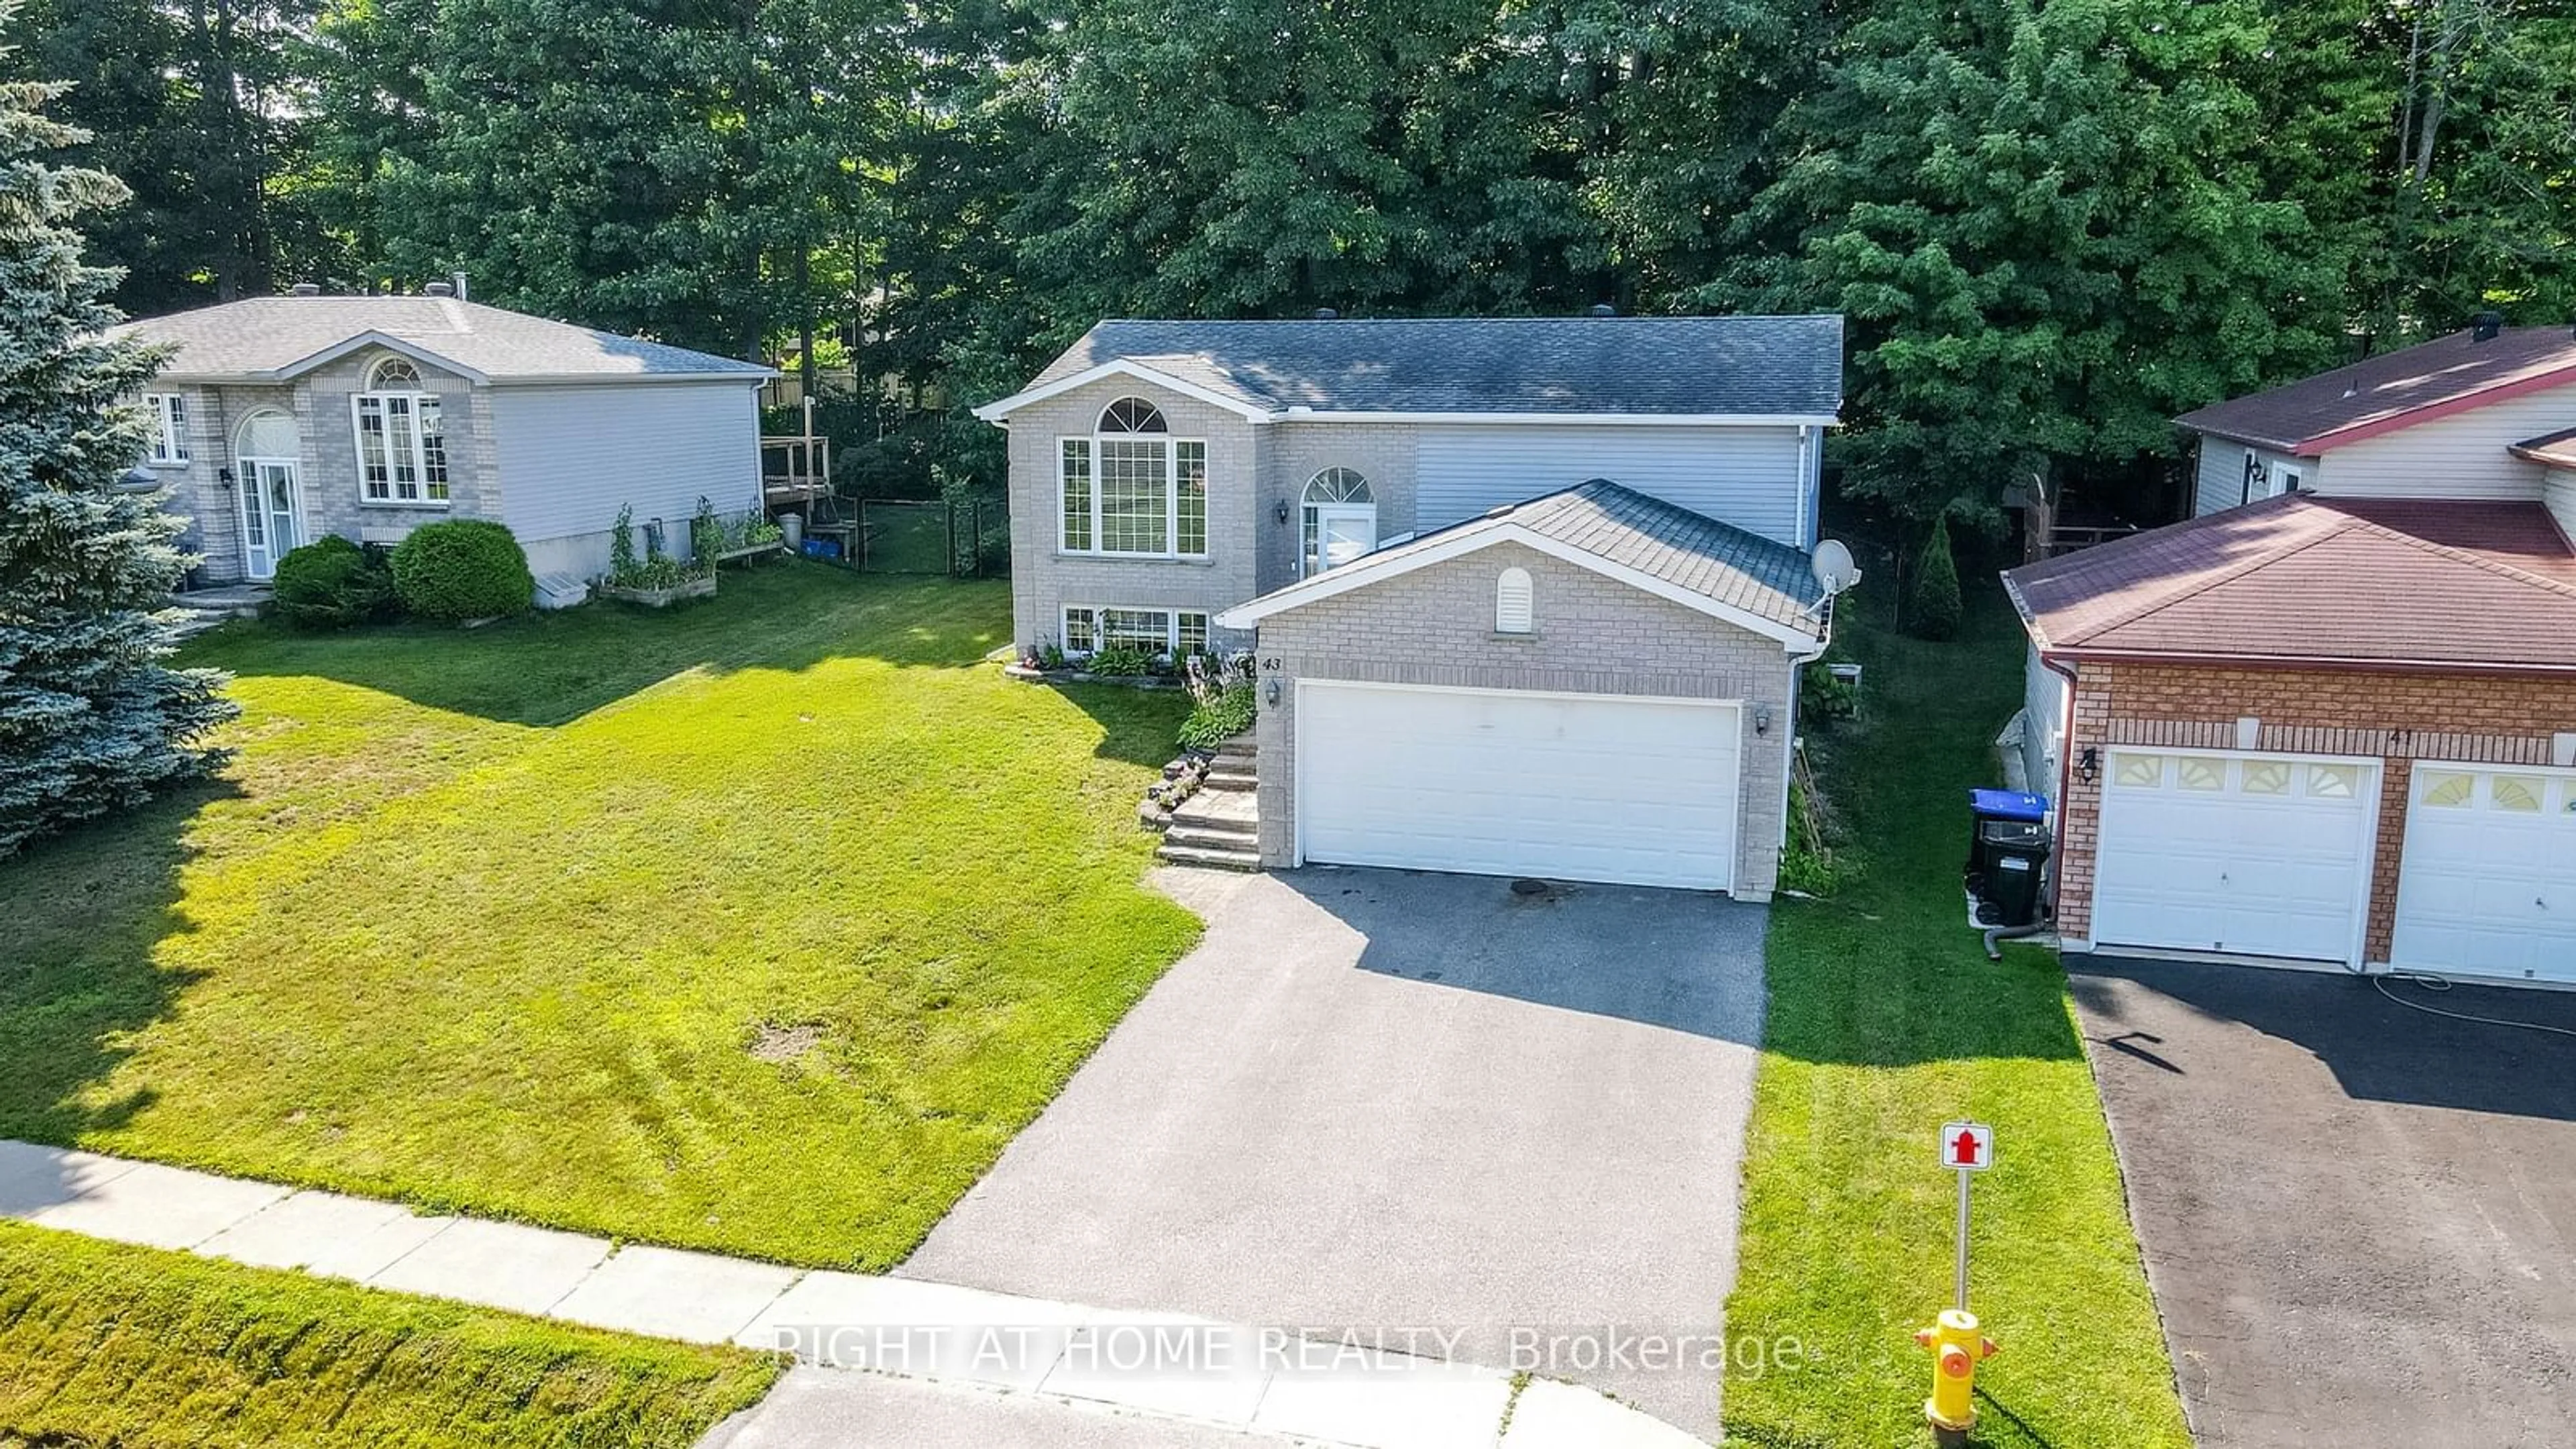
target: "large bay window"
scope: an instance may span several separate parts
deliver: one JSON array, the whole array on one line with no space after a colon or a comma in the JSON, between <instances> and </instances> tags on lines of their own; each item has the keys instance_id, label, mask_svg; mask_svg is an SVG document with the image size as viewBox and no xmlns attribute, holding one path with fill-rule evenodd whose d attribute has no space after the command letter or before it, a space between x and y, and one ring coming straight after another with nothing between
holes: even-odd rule
<instances>
[{"instance_id":1,"label":"large bay window","mask_svg":"<svg viewBox=\"0 0 2576 1449\"><path fill-rule=\"evenodd\" d=\"M1060 454L1060 548L1062 552L1151 557L1204 557L1207 553L1207 451L1205 441L1172 439L1161 411L1141 398L1122 398L1102 411L1092 436L1063 439Z\"/></svg>"},{"instance_id":2,"label":"large bay window","mask_svg":"<svg viewBox=\"0 0 2576 1449\"><path fill-rule=\"evenodd\" d=\"M144 400L153 417L154 427L149 462L156 465L185 465L189 460L187 437L188 416L185 395L171 393L145 394Z\"/></svg>"},{"instance_id":3,"label":"large bay window","mask_svg":"<svg viewBox=\"0 0 2576 1449\"><path fill-rule=\"evenodd\" d=\"M1178 658L1207 650L1210 618L1206 612L1124 607L1067 606L1063 610L1062 647L1067 654L1081 656L1109 646L1141 647L1160 655Z\"/></svg>"},{"instance_id":4,"label":"large bay window","mask_svg":"<svg viewBox=\"0 0 2576 1449\"><path fill-rule=\"evenodd\" d=\"M445 507L449 500L449 474L439 396L423 390L419 373L407 359L389 357L370 371L367 390L353 397L353 413L363 503Z\"/></svg>"}]
</instances>

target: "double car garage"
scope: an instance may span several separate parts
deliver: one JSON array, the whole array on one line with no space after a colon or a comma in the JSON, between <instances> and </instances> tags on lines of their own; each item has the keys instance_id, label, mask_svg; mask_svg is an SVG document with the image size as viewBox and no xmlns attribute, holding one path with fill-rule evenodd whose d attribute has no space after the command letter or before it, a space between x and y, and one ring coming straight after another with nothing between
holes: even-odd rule
<instances>
[{"instance_id":1,"label":"double car garage","mask_svg":"<svg viewBox=\"0 0 2576 1449\"><path fill-rule=\"evenodd\" d=\"M2105 751L2091 929L2097 946L2167 949L2361 965L2389 769L2376 758L2119 747ZM2389 966L2396 969L2576 985L2576 770L2418 762L2408 772Z\"/></svg>"}]
</instances>

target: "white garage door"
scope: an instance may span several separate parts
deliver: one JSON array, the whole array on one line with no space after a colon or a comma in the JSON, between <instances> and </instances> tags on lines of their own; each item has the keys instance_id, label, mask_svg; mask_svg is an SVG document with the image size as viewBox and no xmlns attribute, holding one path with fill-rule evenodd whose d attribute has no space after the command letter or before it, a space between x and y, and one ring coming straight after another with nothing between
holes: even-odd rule
<instances>
[{"instance_id":1,"label":"white garage door","mask_svg":"<svg viewBox=\"0 0 2576 1449\"><path fill-rule=\"evenodd\" d=\"M1300 684L1296 714L1298 819L1302 858L1313 861L1708 889L1731 886L1739 805L1739 711L1732 703L1381 686L1308 681Z\"/></svg>"},{"instance_id":2,"label":"white garage door","mask_svg":"<svg viewBox=\"0 0 2576 1449\"><path fill-rule=\"evenodd\" d=\"M2376 809L2376 765L2348 760L2115 749L2109 756L2101 814L2092 931L2097 943L2358 963Z\"/></svg>"},{"instance_id":3,"label":"white garage door","mask_svg":"<svg viewBox=\"0 0 2576 1449\"><path fill-rule=\"evenodd\" d=\"M2486 770L2419 762L2414 769L2391 959L2393 966L2490 976L2576 983L2576 776L2540 770Z\"/></svg>"}]
</instances>

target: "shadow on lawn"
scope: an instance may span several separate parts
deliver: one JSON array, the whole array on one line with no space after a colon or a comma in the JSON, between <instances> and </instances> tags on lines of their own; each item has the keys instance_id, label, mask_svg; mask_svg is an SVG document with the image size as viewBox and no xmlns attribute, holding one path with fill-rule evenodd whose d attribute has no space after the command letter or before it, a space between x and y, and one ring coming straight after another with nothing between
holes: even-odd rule
<instances>
[{"instance_id":1,"label":"shadow on lawn","mask_svg":"<svg viewBox=\"0 0 2576 1449\"><path fill-rule=\"evenodd\" d=\"M420 705L528 727L557 727L689 669L800 671L836 658L870 659L903 667L964 667L1010 638L1007 585L929 577L867 577L827 565L783 560L724 572L719 595L659 612L601 600L559 613L537 613L470 630L420 623L372 627L334 635L303 634L268 622L222 630L188 652L186 662L223 668L241 676L312 676L391 694Z\"/></svg>"},{"instance_id":2,"label":"shadow on lawn","mask_svg":"<svg viewBox=\"0 0 2576 1449\"><path fill-rule=\"evenodd\" d=\"M83 1100L129 1056L125 1038L167 1017L201 973L171 969L157 960L157 944L194 928L179 908L182 872L195 850L186 842L191 823L205 806L241 793L221 778L178 789L132 811L44 840L0 869L0 1022L0 1136L70 1145L86 1132L122 1127L154 1100L147 1087L101 1101Z\"/></svg>"},{"instance_id":3,"label":"shadow on lawn","mask_svg":"<svg viewBox=\"0 0 2576 1449\"><path fill-rule=\"evenodd\" d=\"M1094 757L1158 768L1170 762L1180 753L1176 732L1192 706L1188 694L1178 691L1137 689L1116 684L1030 685L1053 690L1093 720L1104 733L1093 751Z\"/></svg>"}]
</instances>

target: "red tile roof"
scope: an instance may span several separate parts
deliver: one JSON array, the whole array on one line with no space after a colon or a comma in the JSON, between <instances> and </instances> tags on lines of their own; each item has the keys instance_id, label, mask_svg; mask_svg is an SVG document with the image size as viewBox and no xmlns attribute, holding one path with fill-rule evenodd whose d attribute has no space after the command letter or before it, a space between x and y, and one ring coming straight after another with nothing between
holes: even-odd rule
<instances>
[{"instance_id":1,"label":"red tile roof","mask_svg":"<svg viewBox=\"0 0 2576 1449\"><path fill-rule=\"evenodd\" d=\"M2325 499L2302 493L2266 500L2006 572L2006 587L2043 652L2077 658L2148 657L2254 663L2328 663L2355 666L2429 665L2502 672L2576 671L2576 551L2541 504L2512 502Z\"/></svg>"},{"instance_id":2,"label":"red tile roof","mask_svg":"<svg viewBox=\"0 0 2576 1449\"><path fill-rule=\"evenodd\" d=\"M2205 407L2177 418L2180 426L2306 456L2483 403L2549 387L2576 384L2576 333L2565 327L2509 328L2485 343L2464 331L2262 392Z\"/></svg>"}]
</instances>

